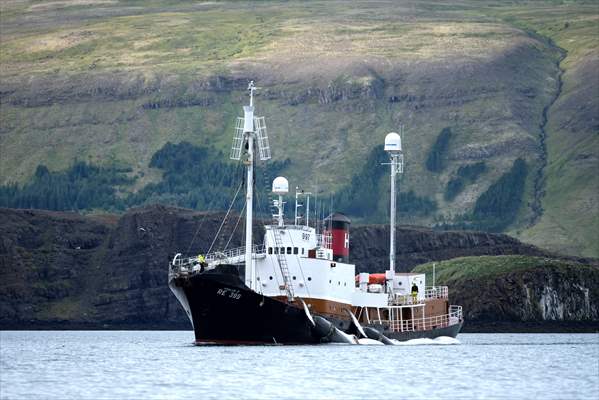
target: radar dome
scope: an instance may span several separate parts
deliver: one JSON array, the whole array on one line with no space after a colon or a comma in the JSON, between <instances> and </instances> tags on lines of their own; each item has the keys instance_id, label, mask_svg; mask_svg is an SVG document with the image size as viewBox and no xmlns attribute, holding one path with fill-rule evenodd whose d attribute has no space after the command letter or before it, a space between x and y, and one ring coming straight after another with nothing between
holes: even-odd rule
<instances>
[{"instance_id":1,"label":"radar dome","mask_svg":"<svg viewBox=\"0 0 599 400\"><path fill-rule=\"evenodd\" d=\"M289 187L288 180L284 177L279 176L273 180L272 187L272 192L275 194L287 194L289 190Z\"/></svg>"},{"instance_id":2,"label":"radar dome","mask_svg":"<svg viewBox=\"0 0 599 400\"><path fill-rule=\"evenodd\" d=\"M393 153L396 152L401 152L402 150L401 138L399 134L394 132L390 132L392 133L387 134L385 138L385 142L384 149L385 151Z\"/></svg>"}]
</instances>

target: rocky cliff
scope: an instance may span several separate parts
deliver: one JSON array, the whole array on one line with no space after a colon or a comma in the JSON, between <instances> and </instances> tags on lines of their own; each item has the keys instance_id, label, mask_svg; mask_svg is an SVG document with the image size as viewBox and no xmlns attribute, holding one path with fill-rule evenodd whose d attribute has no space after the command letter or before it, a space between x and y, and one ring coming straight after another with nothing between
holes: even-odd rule
<instances>
[{"instance_id":1,"label":"rocky cliff","mask_svg":"<svg viewBox=\"0 0 599 400\"><path fill-rule=\"evenodd\" d=\"M232 233L237 218L230 218L223 225L217 241L212 239L221 226L223 213L206 213L160 206L133 209L121 216L107 215L85 216L76 214L44 211L0 209L0 328L44 327L59 328L127 328L188 328L189 323L166 283L168 262L176 251L190 254L205 253L210 247L217 249L241 244L240 229ZM514 272L503 284L488 283L484 290L485 297L477 297L472 287L477 285L476 276L456 283L452 290L468 312L468 318L490 322L507 318L524 318L535 321L544 321L548 315L560 314L562 320L577 320L583 315L597 319L597 294L591 290L586 298L570 297L573 280L559 278L551 268L540 268L533 273L537 282L544 282L544 286L529 286L529 275ZM460 256L513 254L530 255L547 255L541 249L523 244L509 236L474 232L438 232L423 228L401 227L398 231L398 265L404 272L423 262L450 259ZM351 258L360 271L382 271L386 267L388 230L380 226L359 226L352 229ZM506 296L514 299L500 308L485 308L486 299L501 299ZM523 307L529 299L543 298L548 310ZM591 312L586 314L572 312L580 304ZM557 301L570 306L555 309L548 307ZM572 267L571 274L578 274L576 267ZM254 234L262 235L257 228ZM519 297L511 296L516 291Z\"/></svg>"},{"instance_id":2,"label":"rocky cliff","mask_svg":"<svg viewBox=\"0 0 599 400\"><path fill-rule=\"evenodd\" d=\"M538 329L543 327L582 328L593 331L599 330L599 262L590 260L560 259L552 257L531 257L510 255L495 257L465 257L436 263L436 273L438 285L450 285L452 302L463 306L466 319L470 329L481 330L498 330L513 329L515 325L520 328ZM416 270L427 273L429 280L432 273L432 263L416 267Z\"/></svg>"}]
</instances>

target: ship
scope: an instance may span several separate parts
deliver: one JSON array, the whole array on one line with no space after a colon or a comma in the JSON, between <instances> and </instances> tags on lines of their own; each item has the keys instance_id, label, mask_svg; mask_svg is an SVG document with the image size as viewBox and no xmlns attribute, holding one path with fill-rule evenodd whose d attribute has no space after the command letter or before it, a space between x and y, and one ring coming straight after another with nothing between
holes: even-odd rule
<instances>
[{"instance_id":1,"label":"ship","mask_svg":"<svg viewBox=\"0 0 599 400\"><path fill-rule=\"evenodd\" d=\"M185 256L178 252L169 263L168 284L190 320L197 345L360 343L362 339L388 344L420 338L456 337L463 324L462 306L449 304L447 286L427 286L425 274L395 272L395 216L396 212L395 185L396 175L403 172L403 154L400 134L392 132L385 137L385 149L390 156L391 181L389 265L380 273L356 273L356 266L350 262L349 240L351 220L342 213L332 212L326 217L310 221L310 193L296 189L294 219L285 219L285 196L289 195L289 181L283 176L276 177L272 183L273 206L272 223L264 225L264 236L260 244L255 244L253 234L254 168L257 158L264 162L272 157L264 117L255 117L254 100L256 88L253 81L248 86L249 104L243 107L244 116L237 119L230 159L245 164L245 246L201 255Z\"/></svg>"}]
</instances>

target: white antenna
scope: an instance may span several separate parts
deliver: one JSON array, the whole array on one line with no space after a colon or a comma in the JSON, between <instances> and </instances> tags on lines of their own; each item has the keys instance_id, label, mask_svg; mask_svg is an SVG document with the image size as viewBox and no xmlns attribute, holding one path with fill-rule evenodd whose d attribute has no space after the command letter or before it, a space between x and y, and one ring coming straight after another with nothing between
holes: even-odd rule
<instances>
[{"instance_id":1,"label":"white antenna","mask_svg":"<svg viewBox=\"0 0 599 400\"><path fill-rule=\"evenodd\" d=\"M230 154L230 159L236 160L240 160L243 145L248 139L249 134L255 134L259 152L260 160L267 160L271 159L271 155L266 126L264 117L254 117L253 95L256 90L261 89L254 86L254 81L250 81L248 88L250 95L250 106L244 106L244 117L237 118L233 142Z\"/></svg>"},{"instance_id":2,"label":"white antenna","mask_svg":"<svg viewBox=\"0 0 599 400\"><path fill-rule=\"evenodd\" d=\"M288 193L289 187L288 180L284 177L279 176L273 180L272 187L272 193L278 195L278 200L274 200L274 204L278 211L275 216L277 220L279 228L280 227L284 226L284 204L282 196Z\"/></svg>"},{"instance_id":3,"label":"white antenna","mask_svg":"<svg viewBox=\"0 0 599 400\"><path fill-rule=\"evenodd\" d=\"M261 160L267 160L271 159L271 155L269 143L265 121L264 117L255 117L254 121L256 129L257 141L259 151L259 155Z\"/></svg>"},{"instance_id":4,"label":"white antenna","mask_svg":"<svg viewBox=\"0 0 599 400\"><path fill-rule=\"evenodd\" d=\"M396 201L395 178L397 173L403 173L403 156L401 140L401 136L397 133L391 131L385 138L384 150L389 153L391 160L391 178L390 223L390 270L393 276L395 276L395 230L396 208ZM403 127L399 130L403 133Z\"/></svg>"},{"instance_id":5,"label":"white antenna","mask_svg":"<svg viewBox=\"0 0 599 400\"><path fill-rule=\"evenodd\" d=\"M301 215L298 214L298 209L304 205L298 202L299 198L301 194L300 187L296 185L295 192L295 210L294 221L294 225L298 226L298 220L301 219Z\"/></svg>"},{"instance_id":6,"label":"white antenna","mask_svg":"<svg viewBox=\"0 0 599 400\"><path fill-rule=\"evenodd\" d=\"M309 196L313 193L301 190L299 186L296 186L295 199L295 210L294 225L299 226L301 220L303 216L299 214L298 210L306 204L300 203L299 198L303 195L306 200L307 204L305 212L305 218L306 226L308 226L309 220L309 201L310 197Z\"/></svg>"}]
</instances>

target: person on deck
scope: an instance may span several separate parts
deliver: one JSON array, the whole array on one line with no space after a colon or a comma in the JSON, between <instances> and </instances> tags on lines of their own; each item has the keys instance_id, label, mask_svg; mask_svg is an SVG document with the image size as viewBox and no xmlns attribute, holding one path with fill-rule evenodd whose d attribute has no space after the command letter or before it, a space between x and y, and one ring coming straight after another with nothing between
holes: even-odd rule
<instances>
[{"instance_id":1,"label":"person on deck","mask_svg":"<svg viewBox=\"0 0 599 400\"><path fill-rule=\"evenodd\" d=\"M411 290L411 292L413 303L415 303L417 302L418 292L418 287L415 282L414 281Z\"/></svg>"},{"instance_id":2,"label":"person on deck","mask_svg":"<svg viewBox=\"0 0 599 400\"><path fill-rule=\"evenodd\" d=\"M205 269L207 265L206 261L204 256L200 254L199 256L198 254L198 262L200 265L200 272L204 272Z\"/></svg>"}]
</instances>

